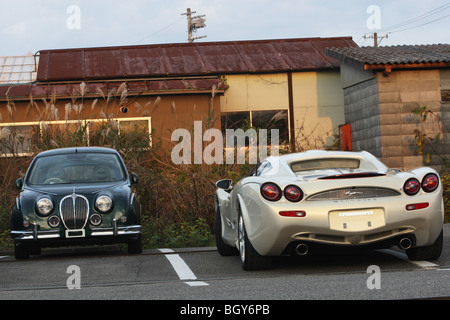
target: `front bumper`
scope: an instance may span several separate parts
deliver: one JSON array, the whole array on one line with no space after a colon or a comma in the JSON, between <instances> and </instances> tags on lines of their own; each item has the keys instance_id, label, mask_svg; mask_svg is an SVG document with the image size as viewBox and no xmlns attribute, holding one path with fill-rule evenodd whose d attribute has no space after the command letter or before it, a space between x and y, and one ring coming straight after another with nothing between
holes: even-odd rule
<instances>
[{"instance_id":1,"label":"front bumper","mask_svg":"<svg viewBox=\"0 0 450 320\"><path fill-rule=\"evenodd\" d=\"M60 229L48 230L40 230L36 222L33 226L33 230L11 230L11 238L15 241L45 241L54 239L58 240L75 240L79 239L81 241L85 239L95 240L95 238L100 238L104 237L109 238L118 238L139 236L142 225L118 226L117 223L113 223L111 227L94 227L90 228L90 231L86 232L86 229L74 230L67 230L61 231Z\"/></svg>"}]
</instances>

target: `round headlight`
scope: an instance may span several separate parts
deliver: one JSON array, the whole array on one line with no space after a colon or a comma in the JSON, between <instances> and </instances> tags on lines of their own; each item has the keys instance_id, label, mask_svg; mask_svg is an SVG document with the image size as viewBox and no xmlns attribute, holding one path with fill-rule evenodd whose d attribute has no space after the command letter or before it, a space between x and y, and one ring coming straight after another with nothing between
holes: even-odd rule
<instances>
[{"instance_id":1,"label":"round headlight","mask_svg":"<svg viewBox=\"0 0 450 320\"><path fill-rule=\"evenodd\" d=\"M36 204L36 208L39 214L46 216L50 214L52 212L53 208L53 204L50 198L45 197L40 199L39 199Z\"/></svg>"},{"instance_id":2,"label":"round headlight","mask_svg":"<svg viewBox=\"0 0 450 320\"><path fill-rule=\"evenodd\" d=\"M105 213L111 210L112 206L112 200L109 196L105 195L101 195L103 196L98 197L95 204L96 209L102 213Z\"/></svg>"}]
</instances>

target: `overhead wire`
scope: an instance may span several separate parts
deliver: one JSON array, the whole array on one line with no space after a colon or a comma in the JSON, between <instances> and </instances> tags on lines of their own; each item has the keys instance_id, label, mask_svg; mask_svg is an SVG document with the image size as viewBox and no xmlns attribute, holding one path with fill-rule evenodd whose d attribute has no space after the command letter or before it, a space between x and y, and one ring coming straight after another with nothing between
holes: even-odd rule
<instances>
[{"instance_id":1,"label":"overhead wire","mask_svg":"<svg viewBox=\"0 0 450 320\"><path fill-rule=\"evenodd\" d=\"M389 32L390 33L395 33L404 31L413 29L426 25L430 24L437 21L441 20L445 18L450 17L450 14L444 16L431 21L426 22L422 24L414 26L399 30L397 30Z\"/></svg>"},{"instance_id":2,"label":"overhead wire","mask_svg":"<svg viewBox=\"0 0 450 320\"><path fill-rule=\"evenodd\" d=\"M393 33L397 32L404 31L426 25L436 21L441 20L449 16L449 15L444 16L437 19L432 20L419 25L413 26L399 30L394 30L420 21L436 14L441 13L445 10L449 9L450 7L450 2L446 3L446 4L436 8L430 11L413 18L409 19L397 24L378 30L378 32L383 33Z\"/></svg>"},{"instance_id":3,"label":"overhead wire","mask_svg":"<svg viewBox=\"0 0 450 320\"><path fill-rule=\"evenodd\" d=\"M379 36L379 40L378 45L380 44L383 39L388 37L388 34L396 33L405 31L421 27L435 22L450 17L450 14L445 15L432 20L421 23L420 22L424 21L424 20L437 14L442 14L445 10L450 9L450 2L449 2L436 8L432 10L412 18L396 24L392 25L388 27L379 29L375 32L379 34L379 35L384 33L384 36ZM366 33L358 40L358 46L364 44L367 39L372 37L366 37ZM359 43L363 37L364 39L363 44L359 44ZM419 23L421 24L411 25L415 23Z\"/></svg>"},{"instance_id":4,"label":"overhead wire","mask_svg":"<svg viewBox=\"0 0 450 320\"><path fill-rule=\"evenodd\" d=\"M178 19L166 26L146 36L140 40L133 43L135 44L139 43L155 35L156 34L169 28L180 21L185 19L186 18L182 17Z\"/></svg>"}]
</instances>

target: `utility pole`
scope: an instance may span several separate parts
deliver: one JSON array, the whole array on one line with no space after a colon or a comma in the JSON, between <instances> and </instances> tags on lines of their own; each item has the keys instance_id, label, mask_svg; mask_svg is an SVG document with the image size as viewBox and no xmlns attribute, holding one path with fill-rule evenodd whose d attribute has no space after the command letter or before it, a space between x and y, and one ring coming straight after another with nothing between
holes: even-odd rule
<instances>
[{"instance_id":1,"label":"utility pole","mask_svg":"<svg viewBox=\"0 0 450 320\"><path fill-rule=\"evenodd\" d=\"M372 39L373 37L374 41L374 47L378 47L379 43L381 43L381 42L384 38L388 38L388 33L387 33L383 36L379 37L377 33L376 32L368 36L364 35L364 39L368 39L366 38Z\"/></svg>"},{"instance_id":2,"label":"utility pole","mask_svg":"<svg viewBox=\"0 0 450 320\"><path fill-rule=\"evenodd\" d=\"M188 42L191 43L195 40L203 38L207 38L205 37L207 36L193 37L193 32L196 32L197 29L206 27L205 23L206 19L204 19L205 15L196 16L192 17L192 14L196 13L194 10L192 13L190 8L187 8L187 12L186 13L182 13L181 15L185 15L187 16L188 36Z\"/></svg>"}]
</instances>

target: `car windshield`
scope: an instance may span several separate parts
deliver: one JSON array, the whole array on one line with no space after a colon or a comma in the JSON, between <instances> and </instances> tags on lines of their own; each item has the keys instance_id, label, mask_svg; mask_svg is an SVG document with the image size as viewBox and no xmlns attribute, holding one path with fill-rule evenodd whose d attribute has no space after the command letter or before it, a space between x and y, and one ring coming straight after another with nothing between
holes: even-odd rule
<instances>
[{"instance_id":1,"label":"car windshield","mask_svg":"<svg viewBox=\"0 0 450 320\"><path fill-rule=\"evenodd\" d=\"M28 185L47 185L60 184L83 183L112 182L118 182L125 179L124 171L121 163L119 159L115 154L97 153L79 153L75 154L66 154L46 156L37 158L28 176L27 181Z\"/></svg>"}]
</instances>

